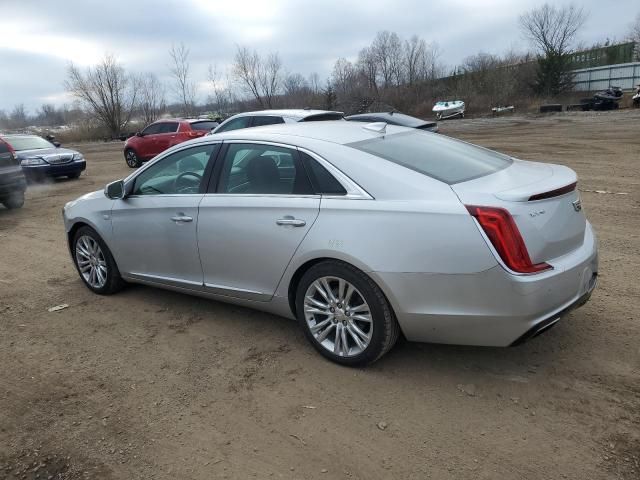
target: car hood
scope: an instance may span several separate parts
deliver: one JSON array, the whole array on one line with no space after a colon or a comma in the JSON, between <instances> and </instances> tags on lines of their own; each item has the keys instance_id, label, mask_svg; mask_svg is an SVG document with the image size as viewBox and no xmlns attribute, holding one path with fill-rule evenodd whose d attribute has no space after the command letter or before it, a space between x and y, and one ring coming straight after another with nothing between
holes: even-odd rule
<instances>
[{"instance_id":1,"label":"car hood","mask_svg":"<svg viewBox=\"0 0 640 480\"><path fill-rule=\"evenodd\" d=\"M51 158L55 157L73 155L79 152L65 148L57 148L53 147L51 148L42 149L26 150L16 151L15 156L19 159L38 157L43 159L47 162L47 158Z\"/></svg>"}]
</instances>

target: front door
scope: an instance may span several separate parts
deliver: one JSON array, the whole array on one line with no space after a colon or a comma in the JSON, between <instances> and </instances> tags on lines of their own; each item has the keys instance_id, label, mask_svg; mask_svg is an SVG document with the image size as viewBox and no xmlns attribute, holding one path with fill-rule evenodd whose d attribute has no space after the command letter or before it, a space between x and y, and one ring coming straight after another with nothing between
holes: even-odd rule
<instances>
[{"instance_id":1,"label":"front door","mask_svg":"<svg viewBox=\"0 0 640 480\"><path fill-rule=\"evenodd\" d=\"M198 244L206 289L219 294L242 298L265 301L272 297L285 270L296 250L313 224L319 213L320 197L313 194L310 183L294 149L266 144L250 143L225 143L225 150L217 184L211 193L205 195L200 205L198 232Z\"/></svg>"},{"instance_id":2,"label":"front door","mask_svg":"<svg viewBox=\"0 0 640 480\"><path fill-rule=\"evenodd\" d=\"M179 126L178 122L163 122L159 133L154 137L153 156L157 155L168 149L170 147L178 143L176 139L178 135L177 131Z\"/></svg>"},{"instance_id":3,"label":"front door","mask_svg":"<svg viewBox=\"0 0 640 480\"><path fill-rule=\"evenodd\" d=\"M198 208L202 198L208 164L214 155L216 144L187 148L174 153L144 168L135 178L132 193L125 199L116 201L112 210L112 221L114 237L114 253L122 273L139 279L174 285L202 286L203 278L197 245Z\"/></svg>"}]
</instances>

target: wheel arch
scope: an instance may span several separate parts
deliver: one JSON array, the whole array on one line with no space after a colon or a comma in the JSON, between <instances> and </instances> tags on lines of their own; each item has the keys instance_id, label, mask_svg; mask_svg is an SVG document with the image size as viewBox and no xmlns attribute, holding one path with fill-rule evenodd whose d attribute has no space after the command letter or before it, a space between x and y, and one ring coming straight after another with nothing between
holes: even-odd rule
<instances>
[{"instance_id":1,"label":"wheel arch","mask_svg":"<svg viewBox=\"0 0 640 480\"><path fill-rule=\"evenodd\" d=\"M359 270L370 278L379 288L387 301L394 316L397 320L397 306L396 301L386 284L377 276L372 274L371 270L364 268L355 262L332 256L320 256L306 261L297 267L290 279L288 285L287 295L289 307L295 319L296 317L296 294L299 283L304 274L311 268L316 265L325 261L334 261L343 263ZM399 324L400 328L402 332L402 325Z\"/></svg>"}]
</instances>

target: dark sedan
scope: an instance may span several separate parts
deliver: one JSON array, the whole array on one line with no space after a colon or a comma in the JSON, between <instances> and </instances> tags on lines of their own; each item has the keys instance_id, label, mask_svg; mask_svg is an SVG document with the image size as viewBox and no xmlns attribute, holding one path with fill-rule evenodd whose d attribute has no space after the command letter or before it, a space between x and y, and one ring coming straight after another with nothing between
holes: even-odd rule
<instances>
[{"instance_id":1,"label":"dark sedan","mask_svg":"<svg viewBox=\"0 0 640 480\"><path fill-rule=\"evenodd\" d=\"M436 133L438 132L438 126L436 122L422 120L418 118L414 117L394 111L386 112L366 113L347 116L345 119L349 121L368 122L384 122L388 124L424 130Z\"/></svg>"},{"instance_id":2,"label":"dark sedan","mask_svg":"<svg viewBox=\"0 0 640 480\"><path fill-rule=\"evenodd\" d=\"M0 138L9 145L20 165L26 177L33 180L41 180L45 178L61 177L78 178L86 168L86 162L82 154L74 150L60 147L59 144L54 144L41 137L34 135L13 134L15 135L5 135Z\"/></svg>"}]
</instances>

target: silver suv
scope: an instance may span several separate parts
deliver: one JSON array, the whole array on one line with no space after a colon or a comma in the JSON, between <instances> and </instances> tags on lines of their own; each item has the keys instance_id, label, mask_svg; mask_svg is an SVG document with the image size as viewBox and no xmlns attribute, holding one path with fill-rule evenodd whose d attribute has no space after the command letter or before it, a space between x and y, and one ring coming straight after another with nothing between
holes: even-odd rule
<instances>
[{"instance_id":1,"label":"silver suv","mask_svg":"<svg viewBox=\"0 0 640 480\"><path fill-rule=\"evenodd\" d=\"M228 118L212 131L212 134L220 133L238 129L277 124L313 121L338 120L342 120L344 116L343 112L305 109L287 109L285 110L265 110L241 113Z\"/></svg>"}]
</instances>

